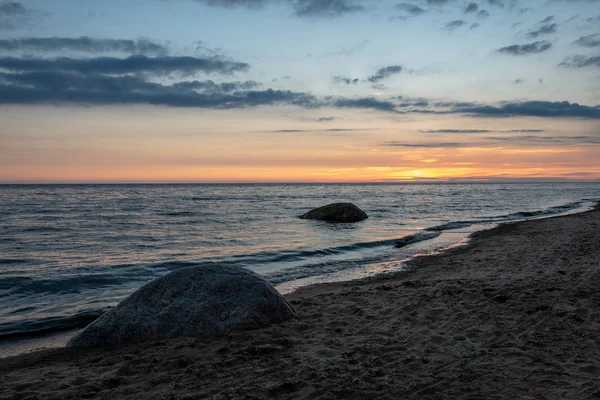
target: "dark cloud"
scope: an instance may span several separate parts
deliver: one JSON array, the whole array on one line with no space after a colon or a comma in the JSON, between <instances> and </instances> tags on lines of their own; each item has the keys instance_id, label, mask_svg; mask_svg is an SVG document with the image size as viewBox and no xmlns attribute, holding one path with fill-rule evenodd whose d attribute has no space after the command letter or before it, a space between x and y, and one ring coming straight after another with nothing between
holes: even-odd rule
<instances>
[{"instance_id":1,"label":"dark cloud","mask_svg":"<svg viewBox=\"0 0 600 400\"><path fill-rule=\"evenodd\" d=\"M350 99L339 99L332 102L331 105L341 108L360 108L377 110L389 112L396 112L396 106L394 103L387 101L382 101L378 100L373 97L368 98Z\"/></svg>"},{"instance_id":2,"label":"dark cloud","mask_svg":"<svg viewBox=\"0 0 600 400\"><path fill-rule=\"evenodd\" d=\"M296 0L294 4L295 10L294 14L299 17L325 17L330 18L337 17L352 13L358 12L364 10L363 6L355 4L347 0Z\"/></svg>"},{"instance_id":3,"label":"dark cloud","mask_svg":"<svg viewBox=\"0 0 600 400\"><path fill-rule=\"evenodd\" d=\"M474 23L468 28L471 30L475 29L481 26L480 25L479 23Z\"/></svg>"},{"instance_id":4,"label":"dark cloud","mask_svg":"<svg viewBox=\"0 0 600 400\"><path fill-rule=\"evenodd\" d=\"M240 81L230 82L226 82L216 83L211 80L205 81L189 81L174 83L171 87L175 90L189 91L192 90L201 91L209 93L219 93L223 92L225 93L251 90L261 85L257 82L253 81L238 82Z\"/></svg>"},{"instance_id":5,"label":"dark cloud","mask_svg":"<svg viewBox=\"0 0 600 400\"><path fill-rule=\"evenodd\" d=\"M22 3L10 1L4 1L0 3L0 17L10 16L23 15L28 13L28 10L24 7Z\"/></svg>"},{"instance_id":6,"label":"dark cloud","mask_svg":"<svg viewBox=\"0 0 600 400\"><path fill-rule=\"evenodd\" d=\"M0 104L33 104L56 103L95 104L147 104L180 107L219 108L240 108L267 105L288 104L311 108L320 106L315 97L310 94L269 89L262 91L238 91L231 93L200 92L191 88L198 87L194 84L186 85L184 81L173 85L167 85L146 81L139 77L129 76L85 75L69 72L34 72L30 73L10 74L3 73L0 76Z\"/></svg>"},{"instance_id":7,"label":"dark cloud","mask_svg":"<svg viewBox=\"0 0 600 400\"><path fill-rule=\"evenodd\" d=\"M486 10L481 9L477 14L478 18L486 18L490 16L490 13Z\"/></svg>"},{"instance_id":8,"label":"dark cloud","mask_svg":"<svg viewBox=\"0 0 600 400\"><path fill-rule=\"evenodd\" d=\"M438 6L447 4L454 1L455 0L426 0L427 4L432 5L436 5Z\"/></svg>"},{"instance_id":9,"label":"dark cloud","mask_svg":"<svg viewBox=\"0 0 600 400\"><path fill-rule=\"evenodd\" d=\"M455 20L446 24L443 28L443 30L449 31L453 31L465 25L467 22L463 20Z\"/></svg>"},{"instance_id":10,"label":"dark cloud","mask_svg":"<svg viewBox=\"0 0 600 400\"><path fill-rule=\"evenodd\" d=\"M226 8L235 8L240 7L257 9L263 7L271 1L269 0L195 0L193 1L204 3L210 6Z\"/></svg>"},{"instance_id":11,"label":"dark cloud","mask_svg":"<svg viewBox=\"0 0 600 400\"><path fill-rule=\"evenodd\" d=\"M7 51L30 51L45 52L72 51L96 53L109 52L119 52L135 54L160 55L165 55L168 51L167 47L147 39L130 40L114 39L97 39L83 36L76 38L63 38L59 37L39 38L34 37L14 39L6 39L0 40L0 50Z\"/></svg>"},{"instance_id":12,"label":"dark cloud","mask_svg":"<svg viewBox=\"0 0 600 400\"><path fill-rule=\"evenodd\" d=\"M555 17L553 16L549 16L539 22L542 24L546 24L554 21Z\"/></svg>"},{"instance_id":13,"label":"dark cloud","mask_svg":"<svg viewBox=\"0 0 600 400\"><path fill-rule=\"evenodd\" d=\"M30 24L32 18L36 13L28 9L20 2L8 1L4 1L0 1L0 31L5 30L13 30Z\"/></svg>"},{"instance_id":14,"label":"dark cloud","mask_svg":"<svg viewBox=\"0 0 600 400\"><path fill-rule=\"evenodd\" d=\"M523 83L524 81L524 80L520 78L515 80L514 79L513 84L518 84L516 85Z\"/></svg>"},{"instance_id":15,"label":"dark cloud","mask_svg":"<svg viewBox=\"0 0 600 400\"><path fill-rule=\"evenodd\" d=\"M252 9L259 9L271 3L282 3L291 5L294 10L294 15L301 17L323 17L328 18L337 17L352 13L361 11L365 9L363 6L355 3L351 0L193 0L211 6L231 9L240 7Z\"/></svg>"},{"instance_id":16,"label":"dark cloud","mask_svg":"<svg viewBox=\"0 0 600 400\"><path fill-rule=\"evenodd\" d=\"M496 6L502 8L504 8L504 3L502 1L498 0L488 0L488 4L491 6Z\"/></svg>"},{"instance_id":17,"label":"dark cloud","mask_svg":"<svg viewBox=\"0 0 600 400\"><path fill-rule=\"evenodd\" d=\"M541 117L574 117L596 119L600 119L600 106L587 106L576 103L571 103L567 101L560 102L538 101L526 101L524 102L503 102L498 106L482 105L466 107L454 107L452 112L457 113L471 114L475 116L486 117L534 116Z\"/></svg>"},{"instance_id":18,"label":"dark cloud","mask_svg":"<svg viewBox=\"0 0 600 400\"><path fill-rule=\"evenodd\" d=\"M495 51L503 54L520 55L525 55L539 53L546 51L552 47L552 43L548 41L537 41L532 43L520 45L514 45L503 47Z\"/></svg>"},{"instance_id":19,"label":"dark cloud","mask_svg":"<svg viewBox=\"0 0 600 400\"><path fill-rule=\"evenodd\" d=\"M575 43L581 46L586 47L594 48L596 47L600 47L600 34L590 34L592 35L588 35L580 37Z\"/></svg>"},{"instance_id":20,"label":"dark cloud","mask_svg":"<svg viewBox=\"0 0 600 400\"><path fill-rule=\"evenodd\" d=\"M359 83L359 79L357 78L351 78L340 76L336 76L333 78L333 82L337 84L346 84L348 85L353 84L355 85Z\"/></svg>"},{"instance_id":21,"label":"dark cloud","mask_svg":"<svg viewBox=\"0 0 600 400\"><path fill-rule=\"evenodd\" d=\"M600 56L593 56L575 55L577 56L568 57L559 64L561 66L571 68L582 68L591 66L600 67Z\"/></svg>"},{"instance_id":22,"label":"dark cloud","mask_svg":"<svg viewBox=\"0 0 600 400\"><path fill-rule=\"evenodd\" d=\"M329 122L335 120L335 117L320 117L322 118L318 118L317 117L316 122Z\"/></svg>"},{"instance_id":23,"label":"dark cloud","mask_svg":"<svg viewBox=\"0 0 600 400\"><path fill-rule=\"evenodd\" d=\"M396 5L396 8L405 11L414 16L422 14L426 12L424 9L416 5L408 3L403 3Z\"/></svg>"},{"instance_id":24,"label":"dark cloud","mask_svg":"<svg viewBox=\"0 0 600 400\"><path fill-rule=\"evenodd\" d=\"M385 67L378 69L375 74L367 78L368 82L375 83L385 79L393 75L401 73L405 69L399 65L393 65Z\"/></svg>"},{"instance_id":25,"label":"dark cloud","mask_svg":"<svg viewBox=\"0 0 600 400\"><path fill-rule=\"evenodd\" d=\"M475 13L479 11L479 5L476 3L469 3L465 9L464 11L465 15L467 13Z\"/></svg>"},{"instance_id":26,"label":"dark cloud","mask_svg":"<svg viewBox=\"0 0 600 400\"><path fill-rule=\"evenodd\" d=\"M12 71L70 71L84 74L93 73L119 74L134 73L145 73L158 76L173 73L179 73L185 75L192 75L197 73L218 74L229 74L240 71L247 71L250 67L246 63L227 61L217 58L173 57L157 57L151 58L144 56L132 56L123 59L108 57L85 59L76 59L65 57L51 59L29 58L18 58L8 57L0 58L0 68Z\"/></svg>"},{"instance_id":27,"label":"dark cloud","mask_svg":"<svg viewBox=\"0 0 600 400\"><path fill-rule=\"evenodd\" d=\"M542 35L545 35L557 32L558 24L554 23L551 24L546 24L535 30L529 31L526 35L527 37L532 38L536 38Z\"/></svg>"}]
</instances>

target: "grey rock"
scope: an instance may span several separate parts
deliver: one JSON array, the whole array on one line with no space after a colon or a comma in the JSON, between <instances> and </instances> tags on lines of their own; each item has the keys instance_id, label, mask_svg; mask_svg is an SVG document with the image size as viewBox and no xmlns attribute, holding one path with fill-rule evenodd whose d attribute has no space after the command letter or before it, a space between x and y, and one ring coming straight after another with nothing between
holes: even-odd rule
<instances>
[{"instance_id":1,"label":"grey rock","mask_svg":"<svg viewBox=\"0 0 600 400\"><path fill-rule=\"evenodd\" d=\"M188 336L204 337L263 327L286 320L294 316L295 312L293 308L277 291L271 284L257 274L243 268L229 265L191 267L180 269L145 285L125 299L117 306L103 315L70 340L66 346L86 348L126 344Z\"/></svg>"},{"instance_id":2,"label":"grey rock","mask_svg":"<svg viewBox=\"0 0 600 400\"><path fill-rule=\"evenodd\" d=\"M314 209L300 216L301 219L310 219L334 222L358 222L367 219L368 215L354 204L348 203L335 203Z\"/></svg>"}]
</instances>

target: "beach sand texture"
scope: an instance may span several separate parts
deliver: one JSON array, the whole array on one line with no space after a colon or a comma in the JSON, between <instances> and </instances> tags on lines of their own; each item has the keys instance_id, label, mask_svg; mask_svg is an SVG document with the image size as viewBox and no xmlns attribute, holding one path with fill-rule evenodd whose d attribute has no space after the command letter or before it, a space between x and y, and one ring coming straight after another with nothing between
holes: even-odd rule
<instances>
[{"instance_id":1,"label":"beach sand texture","mask_svg":"<svg viewBox=\"0 0 600 400\"><path fill-rule=\"evenodd\" d=\"M414 271L390 278L307 287L288 297L299 312L297 318L267 328L213 339L188 338L117 348L88 350L66 349L48 350L0 360L0 399L202 399L262 399L266 398L313 399L340 399L459 398L482 399L532 398L581 399L600 397L600 210L579 214L506 225L476 235L470 245L438 256L418 258Z\"/></svg>"}]
</instances>

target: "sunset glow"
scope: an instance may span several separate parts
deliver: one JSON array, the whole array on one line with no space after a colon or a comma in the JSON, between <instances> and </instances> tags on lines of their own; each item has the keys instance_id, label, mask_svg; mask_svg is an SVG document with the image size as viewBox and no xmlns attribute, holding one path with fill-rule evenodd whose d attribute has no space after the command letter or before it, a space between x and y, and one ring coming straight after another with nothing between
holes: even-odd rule
<instances>
[{"instance_id":1,"label":"sunset glow","mask_svg":"<svg viewBox=\"0 0 600 400\"><path fill-rule=\"evenodd\" d=\"M600 92L597 56L599 34L593 19L598 11L592 2L506 2L486 1L472 5L456 1L402 3L347 0L325 3L272 1L256 2L183 1L175 2L133 0L126 11L112 0L99 4L93 2L24 0L13 7L0 8L0 78L0 183L103 182L391 182L470 180L599 180L600 172ZM243 35L235 28L245 23Z\"/></svg>"}]
</instances>

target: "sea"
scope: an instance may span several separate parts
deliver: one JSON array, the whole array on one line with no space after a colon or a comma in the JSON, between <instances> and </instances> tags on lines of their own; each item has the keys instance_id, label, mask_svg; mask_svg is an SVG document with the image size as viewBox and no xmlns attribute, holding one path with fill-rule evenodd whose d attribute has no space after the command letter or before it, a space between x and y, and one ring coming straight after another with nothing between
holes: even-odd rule
<instances>
[{"instance_id":1,"label":"sea","mask_svg":"<svg viewBox=\"0 0 600 400\"><path fill-rule=\"evenodd\" d=\"M72 333L88 324L146 283L177 269L199 265L237 265L258 272L284 293L315 283L350 280L406 270L415 255L435 253L467 242L470 233L505 222L544 217L588 210L600 199L600 183L406 183L402 184L245 184L69 185L0 185L0 356L14 354L20 343L37 343L60 332ZM349 224L302 220L297 217L313 208L334 202L353 202L370 216L366 221ZM405 245L399 249L394 246L398 241Z\"/></svg>"}]
</instances>

